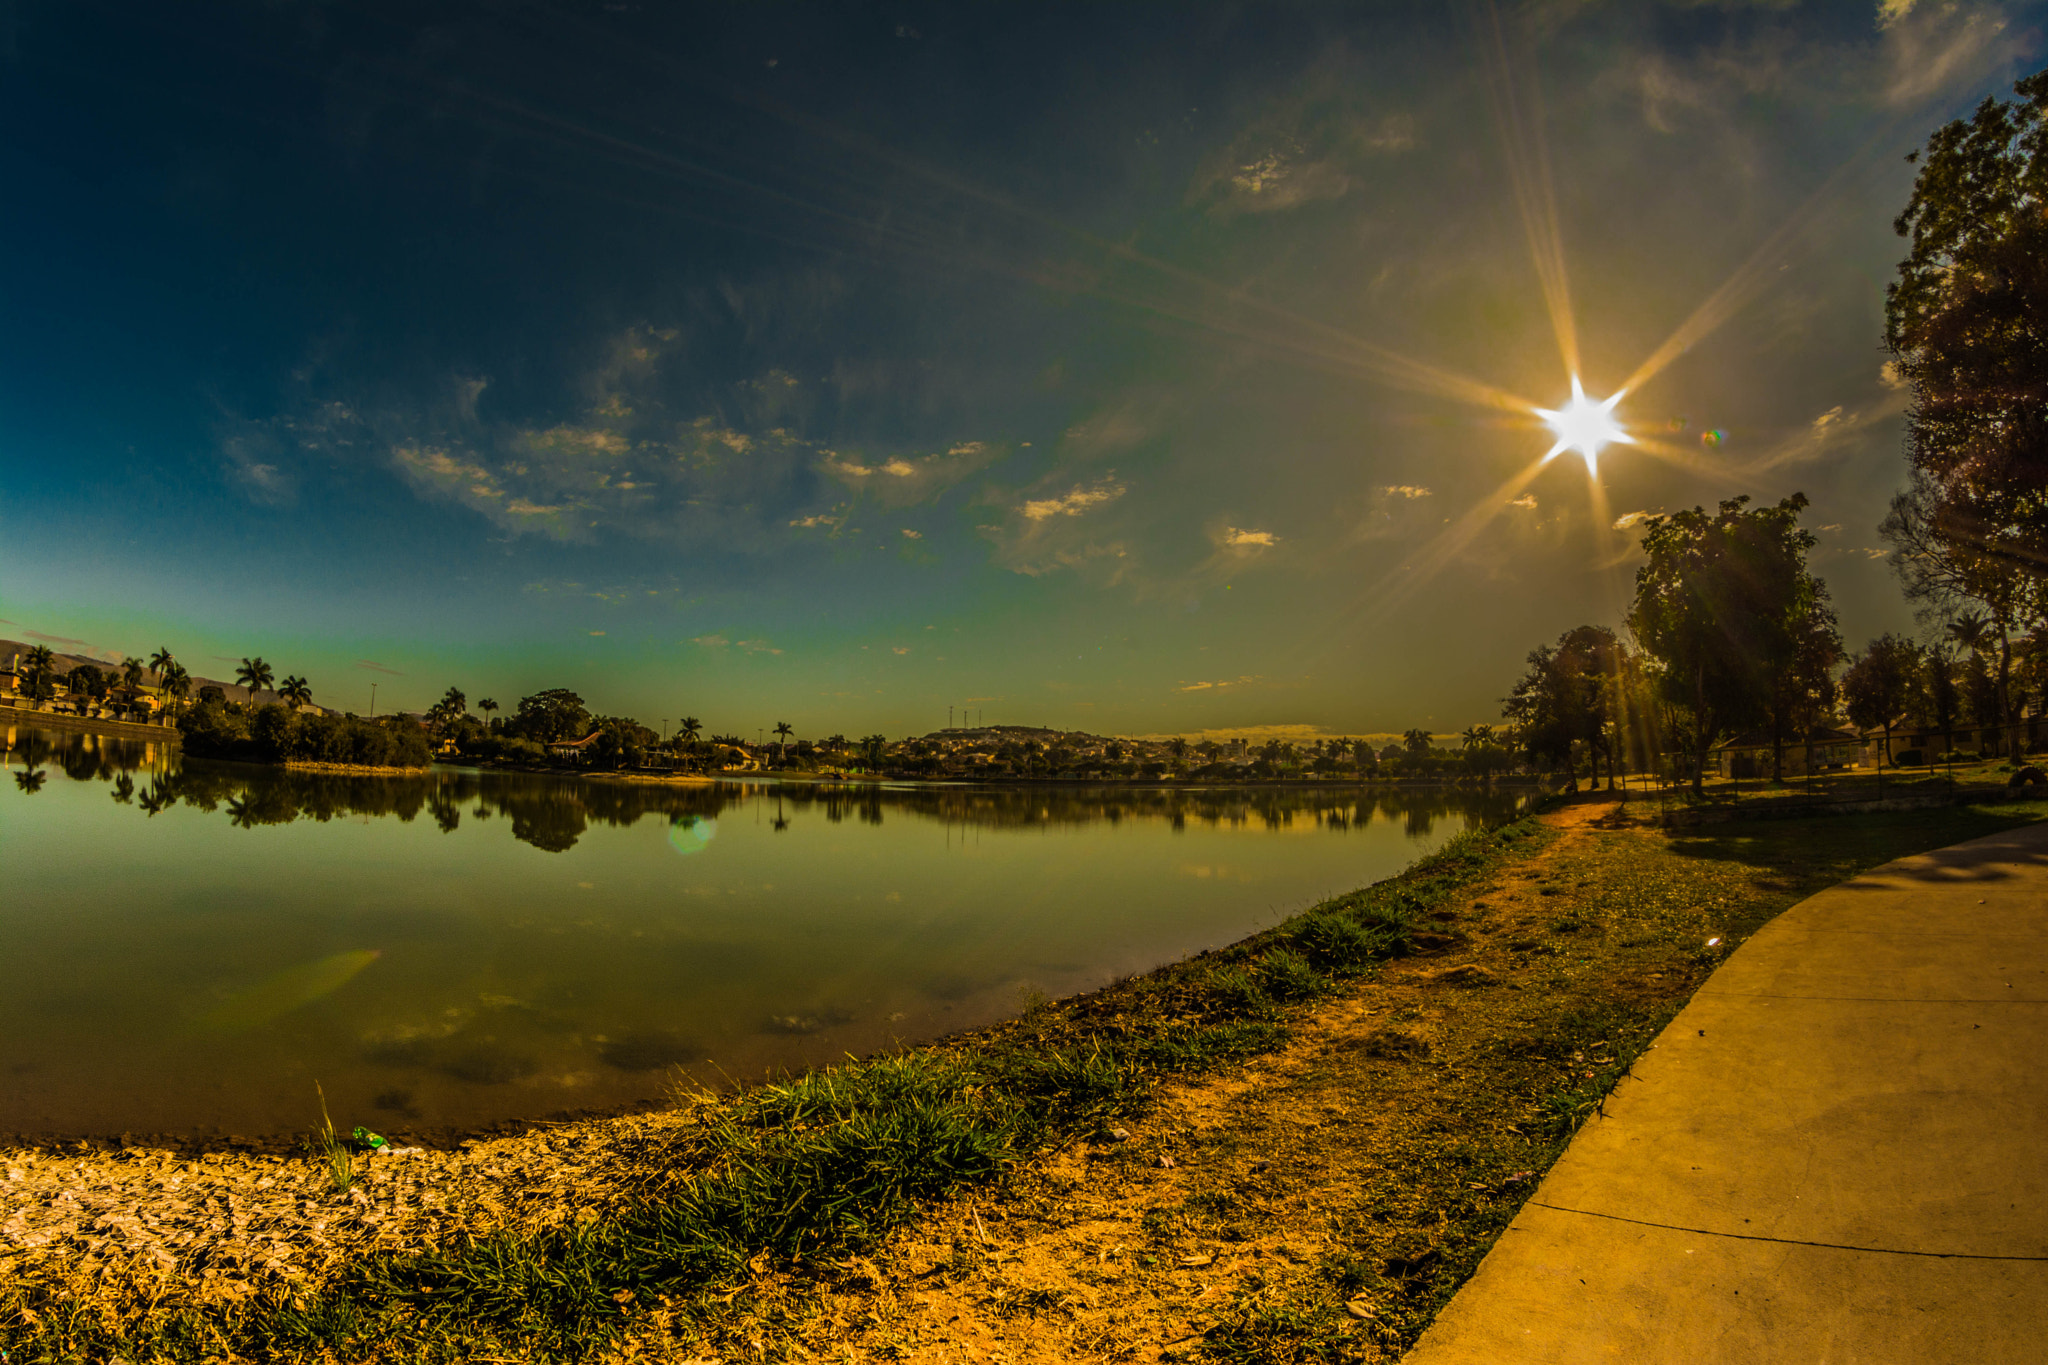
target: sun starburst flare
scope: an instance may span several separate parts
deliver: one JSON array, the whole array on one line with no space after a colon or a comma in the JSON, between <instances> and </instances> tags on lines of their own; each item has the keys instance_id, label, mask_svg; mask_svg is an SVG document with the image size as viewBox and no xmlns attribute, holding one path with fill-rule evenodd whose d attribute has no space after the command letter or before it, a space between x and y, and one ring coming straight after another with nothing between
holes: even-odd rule
<instances>
[{"instance_id":1,"label":"sun starburst flare","mask_svg":"<svg viewBox=\"0 0 2048 1365\"><path fill-rule=\"evenodd\" d=\"M1622 389L1604 400L1593 400L1586 396L1579 378L1575 374L1571 380L1572 398L1558 409L1532 409L1558 438L1542 459L1547 462L1566 450L1576 450L1585 461L1589 472L1596 471L1599 451L1609 444L1636 444L1635 439L1614 416L1614 409L1626 392Z\"/></svg>"}]
</instances>

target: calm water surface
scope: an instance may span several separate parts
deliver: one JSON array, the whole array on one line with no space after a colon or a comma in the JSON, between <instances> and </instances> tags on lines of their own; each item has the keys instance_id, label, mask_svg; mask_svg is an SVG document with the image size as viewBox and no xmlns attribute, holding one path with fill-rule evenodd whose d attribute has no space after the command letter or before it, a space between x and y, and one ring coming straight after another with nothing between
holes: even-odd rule
<instances>
[{"instance_id":1,"label":"calm water surface","mask_svg":"<svg viewBox=\"0 0 2048 1365\"><path fill-rule=\"evenodd\" d=\"M1515 798L1451 792L802 787L771 784L661 787L446 769L416 778L345 778L182 760L158 746L58 731L4 730L10 774L0 793L0 1133L266 1133L302 1130L317 1122L316 1079L338 1121L422 1132L651 1100L675 1085L677 1066L706 1081L823 1061L1014 1014L1027 987L1059 996L1241 937L1322 898L1391 874L1455 833L1509 815Z\"/></svg>"}]
</instances>

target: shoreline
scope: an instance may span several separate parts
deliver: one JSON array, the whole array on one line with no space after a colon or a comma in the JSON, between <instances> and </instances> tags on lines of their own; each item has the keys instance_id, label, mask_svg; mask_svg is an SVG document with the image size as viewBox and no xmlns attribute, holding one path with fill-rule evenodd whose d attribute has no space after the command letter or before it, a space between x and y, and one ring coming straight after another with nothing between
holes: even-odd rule
<instances>
[{"instance_id":1,"label":"shoreline","mask_svg":"<svg viewBox=\"0 0 2048 1365\"><path fill-rule=\"evenodd\" d=\"M162 743L182 748L182 735L175 725L160 725L26 709L0 704L0 724L13 725L25 728L48 728L74 730L120 738Z\"/></svg>"}]
</instances>

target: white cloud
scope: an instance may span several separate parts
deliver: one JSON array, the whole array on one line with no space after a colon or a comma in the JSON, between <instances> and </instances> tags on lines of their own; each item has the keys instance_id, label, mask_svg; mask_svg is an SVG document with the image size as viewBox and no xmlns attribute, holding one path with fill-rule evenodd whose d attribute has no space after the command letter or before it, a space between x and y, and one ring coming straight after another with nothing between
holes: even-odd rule
<instances>
[{"instance_id":1,"label":"white cloud","mask_svg":"<svg viewBox=\"0 0 2048 1365\"><path fill-rule=\"evenodd\" d=\"M917 530L905 528L901 533L904 538L911 540L918 540L923 538L923 534Z\"/></svg>"},{"instance_id":2,"label":"white cloud","mask_svg":"<svg viewBox=\"0 0 2048 1365\"><path fill-rule=\"evenodd\" d=\"M1068 492L1055 497L1025 501L1018 509L1024 518L1031 521L1042 521L1061 516L1078 516L1088 510L1116 500L1128 490L1112 478L1103 479L1091 486L1078 485Z\"/></svg>"},{"instance_id":3,"label":"white cloud","mask_svg":"<svg viewBox=\"0 0 2048 1365\"><path fill-rule=\"evenodd\" d=\"M1381 488L1382 493L1390 497L1399 497L1412 500L1429 497L1433 495L1429 488L1413 485L1388 485Z\"/></svg>"},{"instance_id":4,"label":"white cloud","mask_svg":"<svg viewBox=\"0 0 2048 1365\"><path fill-rule=\"evenodd\" d=\"M1267 531L1242 529L1234 527L1226 527L1222 542L1225 547L1252 548L1270 548L1277 544L1278 538L1274 533Z\"/></svg>"},{"instance_id":5,"label":"white cloud","mask_svg":"<svg viewBox=\"0 0 2048 1365\"><path fill-rule=\"evenodd\" d=\"M690 642L707 648L724 648L731 643L729 639L721 634L716 633L693 638Z\"/></svg>"},{"instance_id":6,"label":"white cloud","mask_svg":"<svg viewBox=\"0 0 2048 1365\"><path fill-rule=\"evenodd\" d=\"M1644 510L1639 510L1627 513L1615 519L1611 526L1613 530L1626 530L1657 514Z\"/></svg>"},{"instance_id":7,"label":"white cloud","mask_svg":"<svg viewBox=\"0 0 2048 1365\"><path fill-rule=\"evenodd\" d=\"M1519 498L1509 501L1506 505L1527 510L1532 510L1538 507L1538 499L1532 494L1526 494Z\"/></svg>"}]
</instances>

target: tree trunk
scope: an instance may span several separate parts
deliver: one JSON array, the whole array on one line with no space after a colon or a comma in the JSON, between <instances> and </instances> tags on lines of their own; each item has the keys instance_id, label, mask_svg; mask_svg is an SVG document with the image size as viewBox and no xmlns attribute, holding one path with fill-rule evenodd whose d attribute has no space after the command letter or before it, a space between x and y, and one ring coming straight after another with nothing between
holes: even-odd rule
<instances>
[{"instance_id":1,"label":"tree trunk","mask_svg":"<svg viewBox=\"0 0 2048 1365\"><path fill-rule=\"evenodd\" d=\"M1703 794L1703 773L1710 742L1704 703L1704 663L1696 665L1694 722L1695 726L1695 767L1693 775L1693 791L1696 796Z\"/></svg>"}]
</instances>

